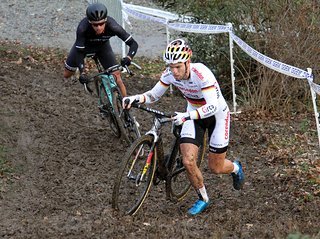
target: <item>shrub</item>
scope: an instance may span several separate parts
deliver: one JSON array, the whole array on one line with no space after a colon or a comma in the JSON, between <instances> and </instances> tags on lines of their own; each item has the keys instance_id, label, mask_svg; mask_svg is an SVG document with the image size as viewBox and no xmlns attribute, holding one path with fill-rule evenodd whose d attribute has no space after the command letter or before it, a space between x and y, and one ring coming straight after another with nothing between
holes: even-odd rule
<instances>
[{"instance_id":1,"label":"shrub","mask_svg":"<svg viewBox=\"0 0 320 239\"><path fill-rule=\"evenodd\" d=\"M318 1L306 1L296 0L292 1L278 0L272 0L267 3L263 0L251 1L244 1L198 0L192 1L174 0L158 0L157 2L164 7L183 15L194 16L194 23L220 24L232 23L236 35L259 52L284 63L303 69L311 66L316 74L319 69L317 65L320 61L320 50L318 43L320 32L320 9ZM265 67L251 58L235 45L234 50L237 95L241 105L261 110L276 111L286 114L292 112L305 111L305 103L310 104L310 91L306 80L297 79L283 75ZM211 68L217 77L228 100L231 100L231 92L229 46L228 38L226 34L211 35L176 32L178 36L186 37L193 49L194 54L193 61L203 62Z\"/></svg>"}]
</instances>

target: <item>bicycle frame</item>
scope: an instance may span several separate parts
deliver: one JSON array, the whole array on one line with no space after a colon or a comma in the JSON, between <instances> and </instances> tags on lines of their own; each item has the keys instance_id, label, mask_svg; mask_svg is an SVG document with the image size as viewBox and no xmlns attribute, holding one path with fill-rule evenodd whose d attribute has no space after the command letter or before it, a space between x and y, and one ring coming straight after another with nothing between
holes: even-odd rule
<instances>
[{"instance_id":1,"label":"bicycle frame","mask_svg":"<svg viewBox=\"0 0 320 239\"><path fill-rule=\"evenodd\" d=\"M151 149L147 158L141 174L139 178L137 179L136 180L136 185L138 186L139 184L144 178L148 169L150 166L152 158L156 152L159 161L163 161L163 148L162 144L163 143L159 144L161 139L160 135L161 133L161 128L164 123L170 122L172 121L171 117L162 118L155 116L153 121L153 125L151 129L144 134L147 135L152 135L153 137L153 142L151 148ZM132 163L128 173L127 177L130 178L132 170L140 153L141 153L142 148L141 146ZM140 106L138 108L149 111L152 111L156 112L155 110L148 108L144 108Z\"/></svg>"},{"instance_id":2,"label":"bicycle frame","mask_svg":"<svg viewBox=\"0 0 320 239\"><path fill-rule=\"evenodd\" d=\"M116 82L116 76L113 75L113 72L120 71L125 71L132 76L133 74L131 70L126 66L116 65L112 66L107 69L103 68L98 58L94 55L90 57L94 60L99 73L94 75L89 78L87 83L94 82L95 84L96 92L98 97L97 102L98 108L100 109L100 113L102 117L107 119L110 127L116 137L120 138L121 136L129 145L135 138L140 137L139 126L134 117L133 117L122 109L122 96L119 88ZM93 91L84 83L84 87L87 92L91 94Z\"/></svg>"},{"instance_id":3,"label":"bicycle frame","mask_svg":"<svg viewBox=\"0 0 320 239\"><path fill-rule=\"evenodd\" d=\"M139 210L147 196L152 184L157 186L161 181L165 182L166 194L167 199L176 202L182 200L187 194L191 187L186 170L184 167L182 156L179 149L180 139L178 128L174 128L173 132L175 139L172 143L169 154L166 152L163 144L161 128L167 122L172 122L172 114L169 114L139 105L133 102L131 106L148 112L154 114L153 124L150 130L133 142L126 152L120 164L118 173L114 184L112 196L112 207L129 215L134 215ZM197 164L199 166L203 158L205 151L205 140L202 146L201 153L198 155Z\"/></svg>"},{"instance_id":4,"label":"bicycle frame","mask_svg":"<svg viewBox=\"0 0 320 239\"><path fill-rule=\"evenodd\" d=\"M99 86L100 87L99 91L101 92L103 89L103 87L106 91L107 96L112 107L113 109L112 95L113 89L118 87L116 83L113 75L109 75L103 74L104 75L100 75L101 82ZM99 107L102 106L101 98L99 94Z\"/></svg>"}]
</instances>

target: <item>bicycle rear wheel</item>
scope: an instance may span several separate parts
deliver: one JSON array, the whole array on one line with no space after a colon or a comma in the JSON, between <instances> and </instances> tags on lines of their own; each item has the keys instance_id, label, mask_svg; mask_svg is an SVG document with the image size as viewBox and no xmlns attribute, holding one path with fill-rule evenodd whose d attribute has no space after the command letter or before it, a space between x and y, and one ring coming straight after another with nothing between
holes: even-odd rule
<instances>
[{"instance_id":1,"label":"bicycle rear wheel","mask_svg":"<svg viewBox=\"0 0 320 239\"><path fill-rule=\"evenodd\" d=\"M157 156L156 154L156 150L151 151L153 143L153 136L149 135L144 135L133 143L123 158L120 168L115 179L112 197L112 207L127 215L134 215L139 209L143 203L150 189L153 179L155 173Z\"/></svg>"},{"instance_id":2,"label":"bicycle rear wheel","mask_svg":"<svg viewBox=\"0 0 320 239\"><path fill-rule=\"evenodd\" d=\"M111 130L116 137L119 138L121 137L121 130L118 124L118 122L116 118L116 116L113 112L113 108L110 101L108 97L107 91L104 85L102 83L101 88L102 88L100 91L100 105L101 103L100 110L101 112L107 120L111 129Z\"/></svg>"},{"instance_id":3,"label":"bicycle rear wheel","mask_svg":"<svg viewBox=\"0 0 320 239\"><path fill-rule=\"evenodd\" d=\"M128 111L123 110L122 105L122 98L117 88L116 90L116 87L113 91L113 99L112 97L115 117L120 130L124 140L130 145L133 141L141 136L139 131L138 126L134 118L130 115Z\"/></svg>"},{"instance_id":4,"label":"bicycle rear wheel","mask_svg":"<svg viewBox=\"0 0 320 239\"><path fill-rule=\"evenodd\" d=\"M173 147L172 153L168 163L168 169L169 173L168 177L166 181L166 194L167 198L173 201L179 201L183 199L187 194L191 188L191 184L188 178L187 173L183 165L182 159L182 155L180 153L178 139L177 139ZM199 168L203 160L205 153L207 141L205 136L203 142L199 148L197 164Z\"/></svg>"}]
</instances>

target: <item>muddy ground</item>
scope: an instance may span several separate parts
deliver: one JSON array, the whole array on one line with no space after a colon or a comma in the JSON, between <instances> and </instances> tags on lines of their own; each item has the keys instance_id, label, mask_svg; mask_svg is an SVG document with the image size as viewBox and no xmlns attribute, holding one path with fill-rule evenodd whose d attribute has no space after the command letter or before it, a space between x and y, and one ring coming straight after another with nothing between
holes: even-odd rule
<instances>
[{"instance_id":1,"label":"muddy ground","mask_svg":"<svg viewBox=\"0 0 320 239\"><path fill-rule=\"evenodd\" d=\"M125 145L121 140L114 138L104 120L99 117L95 98L86 94L80 84L71 80L64 83L62 79L63 60L67 52L32 49L21 51L20 45L8 45L1 41L0 60L0 198L0 238L289 238L293 235L297 238L320 238L320 179L319 148L312 109L284 119L276 116L242 110L241 114L233 115L229 158L241 157L245 167L246 181L243 191L233 191L230 175L218 176L209 173L205 162L202 167L208 192L212 202L211 206L203 214L193 217L186 216L187 209L196 200L196 195L193 191L189 193L186 199L177 204L166 201L163 184L153 187L145 203L136 216L121 216L111 208L111 195L113 183L120 160L126 149ZM150 88L157 80L158 74L153 74L150 68L143 72L136 71L135 77L124 79L130 94L142 92ZM184 103L179 96L167 94L155 107L163 110L173 111ZM151 119L143 113L137 116L144 132ZM147 62L140 59L136 59L142 66Z\"/></svg>"}]
</instances>

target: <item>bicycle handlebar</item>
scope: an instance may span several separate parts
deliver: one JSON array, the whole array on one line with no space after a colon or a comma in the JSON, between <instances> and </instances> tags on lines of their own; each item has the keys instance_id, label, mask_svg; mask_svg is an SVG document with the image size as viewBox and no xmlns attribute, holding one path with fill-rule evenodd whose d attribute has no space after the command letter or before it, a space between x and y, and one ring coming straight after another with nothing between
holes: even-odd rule
<instances>
[{"instance_id":1,"label":"bicycle handlebar","mask_svg":"<svg viewBox=\"0 0 320 239\"><path fill-rule=\"evenodd\" d=\"M147 107L143 106L137 102L134 101L131 105L132 107L137 108L156 115L156 117L160 118L161 123L172 122L173 122L173 118L171 118L177 114L175 113L168 113L157 110ZM181 125L177 126L174 124L173 125L172 132L176 138L180 137L180 132L182 127ZM126 99L125 104L128 105L128 103L129 99Z\"/></svg>"},{"instance_id":2,"label":"bicycle handlebar","mask_svg":"<svg viewBox=\"0 0 320 239\"><path fill-rule=\"evenodd\" d=\"M125 65L124 67L118 64L113 66L112 66L103 71L96 74L87 79L88 82L83 84L84 86L85 91L91 93L94 91L88 87L87 84L93 81L94 81L95 78L102 75L110 75L114 72L120 70L118 71L124 72L124 71L128 73L131 76L135 75L134 74L129 68L129 67Z\"/></svg>"},{"instance_id":3,"label":"bicycle handlebar","mask_svg":"<svg viewBox=\"0 0 320 239\"><path fill-rule=\"evenodd\" d=\"M158 117L161 118L168 118L168 121L172 121L172 117L176 114L168 113L151 108L143 106L140 104L136 102L133 102L131 105L132 107L140 109L150 113L152 113ZM125 102L125 104L126 104L130 103L127 101L129 100L128 98Z\"/></svg>"},{"instance_id":4,"label":"bicycle handlebar","mask_svg":"<svg viewBox=\"0 0 320 239\"><path fill-rule=\"evenodd\" d=\"M117 64L117 65L112 66L101 72L100 72L97 74L91 77L90 78L90 79L98 76L106 74L109 75L116 71L123 71L124 68L129 74L132 73L127 66L123 67L123 66Z\"/></svg>"}]
</instances>

